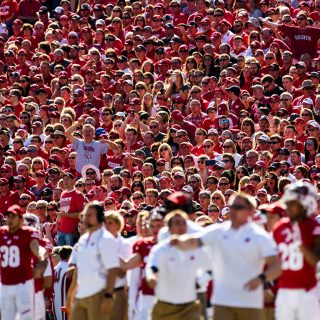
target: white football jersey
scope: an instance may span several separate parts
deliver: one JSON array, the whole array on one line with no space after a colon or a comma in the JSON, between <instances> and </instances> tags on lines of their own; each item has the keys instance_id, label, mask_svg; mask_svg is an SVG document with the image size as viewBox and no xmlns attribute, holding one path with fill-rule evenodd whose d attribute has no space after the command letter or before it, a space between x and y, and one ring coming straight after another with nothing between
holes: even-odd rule
<instances>
[{"instance_id":1,"label":"white football jersey","mask_svg":"<svg viewBox=\"0 0 320 320\"><path fill-rule=\"evenodd\" d=\"M64 313L60 308L66 305L66 300L68 287L67 278L68 262L66 261L60 261L57 265L54 270L54 290L53 309L54 315L56 320L66 320L66 313Z\"/></svg>"}]
</instances>

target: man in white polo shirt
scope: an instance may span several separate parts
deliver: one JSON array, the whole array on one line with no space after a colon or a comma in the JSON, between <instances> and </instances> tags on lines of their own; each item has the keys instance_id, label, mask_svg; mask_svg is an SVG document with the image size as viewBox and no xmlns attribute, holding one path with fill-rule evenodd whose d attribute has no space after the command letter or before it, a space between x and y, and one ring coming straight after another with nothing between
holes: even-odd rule
<instances>
[{"instance_id":1,"label":"man in white polo shirt","mask_svg":"<svg viewBox=\"0 0 320 320\"><path fill-rule=\"evenodd\" d=\"M70 260L76 267L71 286L69 290L67 303L69 308L72 295L75 292L75 301L72 307L70 320L108 320L112 311L113 297L113 292L119 265L118 246L111 233L106 230L103 225L105 219L103 206L97 202L93 202L87 204L84 210L83 219L87 232L80 237L79 241L75 247Z\"/></svg>"},{"instance_id":2,"label":"man in white polo shirt","mask_svg":"<svg viewBox=\"0 0 320 320\"><path fill-rule=\"evenodd\" d=\"M124 226L124 219L121 214L116 211L110 211L105 214L105 224L106 228L114 237L117 244L118 250L118 255L123 259L128 259L132 254L132 247L128 241L121 236L122 231ZM113 309L109 320L123 320L127 318L127 312L128 306L126 290L127 284L127 277L125 272L118 272L118 276L116 279L114 291L114 300Z\"/></svg>"},{"instance_id":3,"label":"man in white polo shirt","mask_svg":"<svg viewBox=\"0 0 320 320\"><path fill-rule=\"evenodd\" d=\"M178 246L181 250L190 250L204 245L209 247L212 255L212 259L214 279L214 292L212 302L214 306L214 320L260 320L262 316L263 300L263 287L266 281L271 281L280 276L280 264L275 245L270 235L259 226L249 220L255 211L256 203L254 198L245 194L236 194L230 200L230 220L221 224L216 224L207 228L198 235L184 236L172 240L171 244Z\"/></svg>"},{"instance_id":4,"label":"man in white polo shirt","mask_svg":"<svg viewBox=\"0 0 320 320\"><path fill-rule=\"evenodd\" d=\"M200 274L206 273L209 281L211 278L211 271L206 269L210 268L209 251L204 248L198 248L184 252L182 252L175 247L170 245L170 241L166 240L161 242L152 248L148 260L146 268L146 274L149 286L155 288L155 293L157 301L152 310L152 320L166 320L170 319L181 320L191 320L200 319L200 301L197 300L197 292L196 287L197 279ZM170 233L179 235L186 234L188 216L182 210L174 210L167 215L165 219Z\"/></svg>"}]
</instances>

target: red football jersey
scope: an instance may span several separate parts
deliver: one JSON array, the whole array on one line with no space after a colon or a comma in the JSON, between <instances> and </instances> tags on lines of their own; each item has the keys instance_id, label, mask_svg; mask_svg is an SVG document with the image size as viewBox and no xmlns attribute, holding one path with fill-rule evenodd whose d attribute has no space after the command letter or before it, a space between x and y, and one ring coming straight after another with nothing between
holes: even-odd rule
<instances>
[{"instance_id":1,"label":"red football jersey","mask_svg":"<svg viewBox=\"0 0 320 320\"><path fill-rule=\"evenodd\" d=\"M13 285L22 283L33 278L33 262L34 256L30 249L30 244L33 239L39 239L39 233L34 229L29 227L23 226L13 233L8 232L8 227L0 227L0 247L1 269L1 283L7 285Z\"/></svg>"},{"instance_id":2,"label":"red football jersey","mask_svg":"<svg viewBox=\"0 0 320 320\"><path fill-rule=\"evenodd\" d=\"M314 245L315 238L320 236L320 226L317 221L311 218L308 218L294 225L289 218L283 218L273 227L273 235L278 247L281 260L282 270L282 274L279 280L278 288L303 289L309 290L316 286L317 282L315 275L316 273L315 267L310 265L304 258L303 254L299 248L301 243L308 248L312 250Z\"/></svg>"},{"instance_id":3,"label":"red football jersey","mask_svg":"<svg viewBox=\"0 0 320 320\"><path fill-rule=\"evenodd\" d=\"M154 290L149 287L146 280L145 273L145 269L148 257L151 249L156 243L153 242L153 238L152 237L148 237L137 241L133 246L133 253L139 253L141 257L142 262L140 267L142 271L140 287L142 294L147 295L154 295Z\"/></svg>"}]
</instances>

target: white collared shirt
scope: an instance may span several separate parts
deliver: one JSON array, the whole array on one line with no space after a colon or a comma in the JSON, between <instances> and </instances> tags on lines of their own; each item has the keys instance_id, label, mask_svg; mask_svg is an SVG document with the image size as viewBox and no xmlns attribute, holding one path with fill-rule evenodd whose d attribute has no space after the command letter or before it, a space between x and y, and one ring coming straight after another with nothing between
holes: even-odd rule
<instances>
[{"instance_id":1,"label":"white collared shirt","mask_svg":"<svg viewBox=\"0 0 320 320\"><path fill-rule=\"evenodd\" d=\"M182 251L173 246L170 245L168 241L163 241L151 249L146 268L146 277L150 279L150 278L153 273L152 268L156 267L158 269L157 276L157 284L155 290L155 294L158 299L165 302L176 304L181 304L195 301L197 296L196 285L196 281L197 277L201 271L208 267L207 261L207 254L206 249L202 248L188 251Z\"/></svg>"},{"instance_id":2,"label":"white collared shirt","mask_svg":"<svg viewBox=\"0 0 320 320\"><path fill-rule=\"evenodd\" d=\"M119 267L118 247L113 235L102 227L91 233L88 232L81 236L69 260L77 265L77 286L76 298L85 298L93 295L103 290L106 286L106 281L108 270L110 269Z\"/></svg>"},{"instance_id":3,"label":"white collared shirt","mask_svg":"<svg viewBox=\"0 0 320 320\"><path fill-rule=\"evenodd\" d=\"M261 285L258 289L251 291L245 290L245 284L262 273L266 257L277 256L276 246L271 236L262 228L254 223L249 222L237 229L231 228L231 222L227 221L222 224L217 224L210 226L204 230L200 236L201 242L210 248L212 257L214 280L214 292L212 300L213 304L232 307L259 308L263 308L263 288Z\"/></svg>"},{"instance_id":4,"label":"white collared shirt","mask_svg":"<svg viewBox=\"0 0 320 320\"><path fill-rule=\"evenodd\" d=\"M118 247L118 254L122 259L127 260L132 254L132 247L128 241L119 234L115 239L116 243ZM123 278L117 277L116 279L115 288L123 287L127 285L127 276L126 274Z\"/></svg>"}]
</instances>

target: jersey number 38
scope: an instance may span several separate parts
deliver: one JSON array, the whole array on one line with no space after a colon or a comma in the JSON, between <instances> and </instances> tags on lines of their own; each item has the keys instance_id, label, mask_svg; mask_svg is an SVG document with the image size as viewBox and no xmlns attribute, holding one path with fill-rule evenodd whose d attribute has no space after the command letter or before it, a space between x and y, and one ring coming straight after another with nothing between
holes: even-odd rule
<instances>
[{"instance_id":1,"label":"jersey number 38","mask_svg":"<svg viewBox=\"0 0 320 320\"><path fill-rule=\"evenodd\" d=\"M0 247L1 263L1 267L4 268L9 267L14 268L19 266L20 264L20 254L19 247L14 245L12 246L2 246Z\"/></svg>"}]
</instances>

